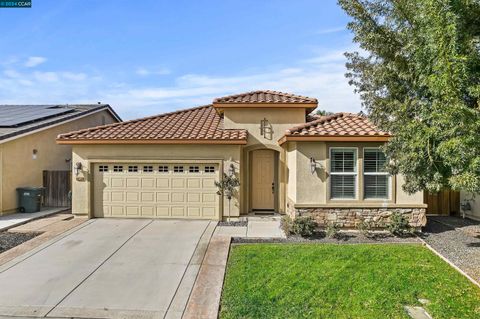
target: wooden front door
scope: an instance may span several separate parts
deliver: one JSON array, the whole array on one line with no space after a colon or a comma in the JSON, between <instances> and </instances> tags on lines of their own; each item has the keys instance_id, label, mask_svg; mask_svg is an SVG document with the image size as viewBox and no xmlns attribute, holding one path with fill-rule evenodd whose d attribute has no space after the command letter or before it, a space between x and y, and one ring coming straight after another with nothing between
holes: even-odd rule
<instances>
[{"instance_id":1,"label":"wooden front door","mask_svg":"<svg viewBox=\"0 0 480 319\"><path fill-rule=\"evenodd\" d=\"M274 166L274 151L270 150L257 150L252 152L251 188L252 210L274 210L274 199L275 181Z\"/></svg>"}]
</instances>

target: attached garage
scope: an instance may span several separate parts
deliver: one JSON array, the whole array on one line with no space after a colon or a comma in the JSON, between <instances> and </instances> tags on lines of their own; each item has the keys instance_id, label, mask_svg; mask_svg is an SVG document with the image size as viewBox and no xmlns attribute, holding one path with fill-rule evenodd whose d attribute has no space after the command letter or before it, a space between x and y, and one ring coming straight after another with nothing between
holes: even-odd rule
<instances>
[{"instance_id":1,"label":"attached garage","mask_svg":"<svg viewBox=\"0 0 480 319\"><path fill-rule=\"evenodd\" d=\"M212 163L147 163L110 162L93 164L94 176L94 188L93 192L94 212L94 217L168 218L219 219L220 214L219 203L215 181L219 179L219 165Z\"/></svg>"}]
</instances>

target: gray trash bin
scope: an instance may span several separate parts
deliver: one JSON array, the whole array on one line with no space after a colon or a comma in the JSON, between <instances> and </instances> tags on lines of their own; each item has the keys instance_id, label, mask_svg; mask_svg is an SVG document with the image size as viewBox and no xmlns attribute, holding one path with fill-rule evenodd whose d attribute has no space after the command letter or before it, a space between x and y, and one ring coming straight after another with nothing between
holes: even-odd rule
<instances>
[{"instance_id":1,"label":"gray trash bin","mask_svg":"<svg viewBox=\"0 0 480 319\"><path fill-rule=\"evenodd\" d=\"M41 187L21 187L17 188L18 200L18 211L24 213L32 213L40 211L41 201L45 188Z\"/></svg>"}]
</instances>

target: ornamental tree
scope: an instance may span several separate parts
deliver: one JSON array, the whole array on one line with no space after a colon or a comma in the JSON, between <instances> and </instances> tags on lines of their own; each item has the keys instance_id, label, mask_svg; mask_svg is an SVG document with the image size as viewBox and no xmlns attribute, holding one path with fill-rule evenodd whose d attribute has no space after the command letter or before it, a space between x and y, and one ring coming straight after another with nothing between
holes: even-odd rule
<instances>
[{"instance_id":1,"label":"ornamental tree","mask_svg":"<svg viewBox=\"0 0 480 319\"><path fill-rule=\"evenodd\" d=\"M388 169L392 174L402 173L406 180L404 188L409 194L421 190L438 191L445 187L473 192L480 192L480 0L338 0L340 5L352 19L348 26L361 50L347 53L347 77L361 97L362 103L372 121L383 130L391 132L394 136L383 149L391 160Z\"/></svg>"}]
</instances>

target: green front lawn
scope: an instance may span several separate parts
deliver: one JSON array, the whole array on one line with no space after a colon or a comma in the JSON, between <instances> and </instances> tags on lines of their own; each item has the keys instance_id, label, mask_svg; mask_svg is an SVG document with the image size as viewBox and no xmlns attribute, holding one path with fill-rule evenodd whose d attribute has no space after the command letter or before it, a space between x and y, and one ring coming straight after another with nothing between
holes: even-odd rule
<instances>
[{"instance_id":1,"label":"green front lawn","mask_svg":"<svg viewBox=\"0 0 480 319\"><path fill-rule=\"evenodd\" d=\"M429 299L431 303L424 306L434 319L447 318L480 318L480 290L455 270L423 246L411 244L357 245L313 244L250 244L233 246L230 253L221 304L220 318L263 318L409 318L404 311L403 305L420 305L418 298Z\"/></svg>"}]
</instances>

